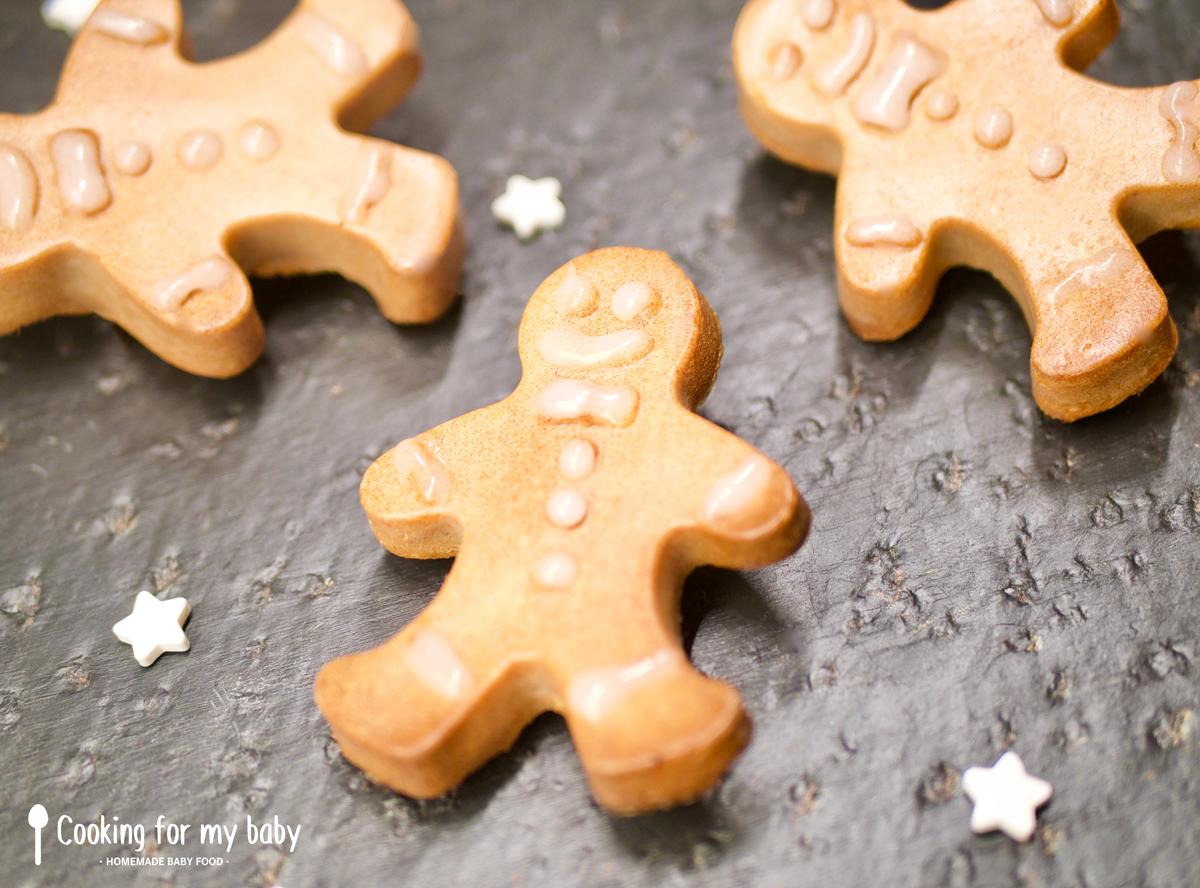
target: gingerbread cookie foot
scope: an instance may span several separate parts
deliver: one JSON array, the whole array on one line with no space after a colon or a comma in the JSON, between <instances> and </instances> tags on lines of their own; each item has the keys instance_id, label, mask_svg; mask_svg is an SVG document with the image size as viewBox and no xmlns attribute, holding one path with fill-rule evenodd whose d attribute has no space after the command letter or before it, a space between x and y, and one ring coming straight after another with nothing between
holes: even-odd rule
<instances>
[{"instance_id":1,"label":"gingerbread cookie foot","mask_svg":"<svg viewBox=\"0 0 1200 888\"><path fill-rule=\"evenodd\" d=\"M1035 397L1046 414L1069 421L1110 408L1148 385L1168 364L1177 340L1159 290L1131 244L1161 229L1200 226L1199 92L1195 83L1137 90L1112 87L1078 74L1116 34L1118 19L1113 0L956 0L935 11L920 11L899 0L861 0L824 4L829 19L815 24L802 0L751 0L739 18L732 46L744 118L764 146L786 160L839 176L835 232L840 301L851 328L869 340L895 339L914 327L927 312L938 280L948 267L966 265L990 272L1017 298L1036 336L1031 361Z\"/></svg>"},{"instance_id":2,"label":"gingerbread cookie foot","mask_svg":"<svg viewBox=\"0 0 1200 888\"><path fill-rule=\"evenodd\" d=\"M34 116L0 115L0 333L58 314L95 312L116 322L164 359L195 374L222 377L243 371L261 352L263 335L245 276L336 271L368 288L389 320L420 323L441 315L453 300L463 253L455 173L443 159L345 131L365 128L403 96L419 73L416 26L398 0L304 0L272 36L248 52L200 65L185 61L187 41L177 0L105 0L88 21L71 50L54 104Z\"/></svg>"},{"instance_id":3,"label":"gingerbread cookie foot","mask_svg":"<svg viewBox=\"0 0 1200 888\"><path fill-rule=\"evenodd\" d=\"M696 673L679 641L679 597L686 574L701 563L740 568L769 564L796 551L808 531L809 511L786 472L745 443L694 413L714 382L721 355L719 323L702 296L664 253L615 247L582 256L553 274L532 297L520 329L523 381L509 398L403 442L369 467L360 494L374 532L390 551L408 557L458 557L435 601L409 628L375 651L335 660L318 677L316 698L348 757L384 783L413 795L441 793L511 744L526 723L545 709L564 713L597 799L614 813L630 814L692 801L718 780L748 740L750 726L734 688Z\"/></svg>"}]
</instances>

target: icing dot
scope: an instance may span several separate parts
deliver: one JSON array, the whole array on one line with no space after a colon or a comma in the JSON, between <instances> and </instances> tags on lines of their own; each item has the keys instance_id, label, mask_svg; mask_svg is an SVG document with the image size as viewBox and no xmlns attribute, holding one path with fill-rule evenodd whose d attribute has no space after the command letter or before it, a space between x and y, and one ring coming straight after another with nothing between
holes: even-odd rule
<instances>
[{"instance_id":1,"label":"icing dot","mask_svg":"<svg viewBox=\"0 0 1200 888\"><path fill-rule=\"evenodd\" d=\"M537 584L548 589L561 589L571 585L578 576L578 564L572 556L564 553L553 553L542 558L534 569L534 579Z\"/></svg>"},{"instance_id":2,"label":"icing dot","mask_svg":"<svg viewBox=\"0 0 1200 888\"><path fill-rule=\"evenodd\" d=\"M1073 15L1073 10L1069 0L1037 0L1037 4L1046 20L1057 27L1063 27L1071 22Z\"/></svg>"},{"instance_id":3,"label":"icing dot","mask_svg":"<svg viewBox=\"0 0 1200 888\"><path fill-rule=\"evenodd\" d=\"M925 101L926 114L933 120L942 121L952 118L957 112L959 105L959 100L956 93L940 90L931 93Z\"/></svg>"},{"instance_id":4,"label":"icing dot","mask_svg":"<svg viewBox=\"0 0 1200 888\"><path fill-rule=\"evenodd\" d=\"M32 225L38 199L38 181L35 171L25 154L13 145L0 144L0 221L8 230L18 232L28 230Z\"/></svg>"},{"instance_id":5,"label":"icing dot","mask_svg":"<svg viewBox=\"0 0 1200 888\"><path fill-rule=\"evenodd\" d=\"M586 499L577 491L571 490L557 491L548 501L546 509L547 516L552 523L565 528L573 528L582 523L588 513L588 505Z\"/></svg>"},{"instance_id":6,"label":"icing dot","mask_svg":"<svg viewBox=\"0 0 1200 888\"><path fill-rule=\"evenodd\" d=\"M920 244L923 239L922 231L904 216L894 215L890 216L871 216L858 218L848 227L846 235L848 242L854 246L863 247L888 245L911 248Z\"/></svg>"},{"instance_id":7,"label":"icing dot","mask_svg":"<svg viewBox=\"0 0 1200 888\"><path fill-rule=\"evenodd\" d=\"M596 460L596 451L594 445L588 440L577 438L567 442L560 453L559 460L559 469L563 476L571 480L580 480L589 476L594 469Z\"/></svg>"},{"instance_id":8,"label":"icing dot","mask_svg":"<svg viewBox=\"0 0 1200 888\"><path fill-rule=\"evenodd\" d=\"M343 220L357 224L364 224L371 208L383 200L391 186L392 151L383 145L368 142L363 144L356 161L351 184L339 203L339 214Z\"/></svg>"},{"instance_id":9,"label":"icing dot","mask_svg":"<svg viewBox=\"0 0 1200 888\"><path fill-rule=\"evenodd\" d=\"M201 170L210 168L218 162L223 155L224 147L221 137L215 132L211 130L197 130L185 134L179 143L178 152L179 158L184 165L192 169Z\"/></svg>"},{"instance_id":10,"label":"icing dot","mask_svg":"<svg viewBox=\"0 0 1200 888\"><path fill-rule=\"evenodd\" d=\"M149 45L165 41L169 35L168 30L159 23L141 18L105 9L94 12L87 21L87 27L116 38L140 45Z\"/></svg>"},{"instance_id":11,"label":"icing dot","mask_svg":"<svg viewBox=\"0 0 1200 888\"><path fill-rule=\"evenodd\" d=\"M150 148L143 143L135 141L128 141L118 145L113 154L113 163L118 172L132 176L139 176L146 172L151 165L152 157Z\"/></svg>"},{"instance_id":12,"label":"icing dot","mask_svg":"<svg viewBox=\"0 0 1200 888\"><path fill-rule=\"evenodd\" d=\"M582 317L590 315L597 307L598 297L596 289L588 279L578 273L572 263L567 268L567 275L556 289L552 298L557 312L570 317Z\"/></svg>"},{"instance_id":13,"label":"icing dot","mask_svg":"<svg viewBox=\"0 0 1200 888\"><path fill-rule=\"evenodd\" d=\"M1037 145L1031 152L1029 158L1029 169L1035 177L1043 179L1051 179L1060 175L1066 166L1067 158L1064 148L1057 143L1048 142Z\"/></svg>"},{"instance_id":14,"label":"icing dot","mask_svg":"<svg viewBox=\"0 0 1200 888\"><path fill-rule=\"evenodd\" d=\"M280 148L280 139L278 133L272 125L262 120L254 120L246 124L239 133L237 145L242 154L254 160L264 161L274 156Z\"/></svg>"},{"instance_id":15,"label":"icing dot","mask_svg":"<svg viewBox=\"0 0 1200 888\"><path fill-rule=\"evenodd\" d=\"M835 0L803 0L801 11L801 16L805 24L811 29L819 30L828 26L833 19L836 9Z\"/></svg>"},{"instance_id":16,"label":"icing dot","mask_svg":"<svg viewBox=\"0 0 1200 888\"><path fill-rule=\"evenodd\" d=\"M619 288L613 295L611 306L613 314L621 321L630 321L642 312L649 316L656 313L660 307L661 301L657 292L647 284L642 282L628 282Z\"/></svg>"},{"instance_id":17,"label":"icing dot","mask_svg":"<svg viewBox=\"0 0 1200 888\"><path fill-rule=\"evenodd\" d=\"M782 81L791 77L802 63L802 52L796 44L789 42L780 43L772 52L770 64L772 80Z\"/></svg>"},{"instance_id":18,"label":"icing dot","mask_svg":"<svg viewBox=\"0 0 1200 888\"><path fill-rule=\"evenodd\" d=\"M1012 136L1013 128L1013 122L1011 114L1005 109L997 106L988 109L980 113L977 117L974 124L974 134L977 141L982 145L990 149L998 149L1006 145Z\"/></svg>"},{"instance_id":19,"label":"icing dot","mask_svg":"<svg viewBox=\"0 0 1200 888\"><path fill-rule=\"evenodd\" d=\"M181 308L190 296L197 292L215 290L222 286L234 276L234 268L230 261L220 256L213 256L199 262L178 275L158 282L151 289L152 300L165 311L175 311Z\"/></svg>"},{"instance_id":20,"label":"icing dot","mask_svg":"<svg viewBox=\"0 0 1200 888\"><path fill-rule=\"evenodd\" d=\"M870 15L864 12L859 12L852 18L850 38L846 49L842 55L820 69L813 80L817 89L828 96L834 96L843 92L865 67L873 50L875 38L875 28L873 20Z\"/></svg>"},{"instance_id":21,"label":"icing dot","mask_svg":"<svg viewBox=\"0 0 1200 888\"><path fill-rule=\"evenodd\" d=\"M854 116L862 123L874 124L896 132L903 130L909 122L909 109L914 97L922 87L945 71L947 64L946 55L910 37L899 37L887 60L874 79L859 96L852 108Z\"/></svg>"},{"instance_id":22,"label":"icing dot","mask_svg":"<svg viewBox=\"0 0 1200 888\"><path fill-rule=\"evenodd\" d=\"M81 130L67 130L57 134L50 140L51 155L57 175L59 191L66 210L89 216L102 210L111 202L111 193L100 165L97 138L92 132Z\"/></svg>"}]
</instances>

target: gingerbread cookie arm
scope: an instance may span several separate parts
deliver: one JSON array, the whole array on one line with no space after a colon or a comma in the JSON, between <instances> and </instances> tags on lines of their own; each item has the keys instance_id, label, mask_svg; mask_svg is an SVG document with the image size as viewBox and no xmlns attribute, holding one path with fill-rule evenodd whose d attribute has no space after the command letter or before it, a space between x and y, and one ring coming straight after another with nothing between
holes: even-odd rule
<instances>
[{"instance_id":1,"label":"gingerbread cookie arm","mask_svg":"<svg viewBox=\"0 0 1200 888\"><path fill-rule=\"evenodd\" d=\"M474 433L486 408L401 442L373 463L364 474L360 487L360 500L375 535L388 550L405 558L448 558L458 554L464 532L464 513L470 506L472 482L479 476L477 470L487 453L486 437Z\"/></svg>"}]
</instances>

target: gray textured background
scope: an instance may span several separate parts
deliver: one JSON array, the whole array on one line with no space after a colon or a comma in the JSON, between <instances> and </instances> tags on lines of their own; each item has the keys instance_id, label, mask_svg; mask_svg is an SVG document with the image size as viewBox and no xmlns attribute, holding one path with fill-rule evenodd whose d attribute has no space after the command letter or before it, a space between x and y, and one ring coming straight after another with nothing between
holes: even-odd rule
<instances>
[{"instance_id":1,"label":"gray textured background","mask_svg":"<svg viewBox=\"0 0 1200 888\"><path fill-rule=\"evenodd\" d=\"M836 312L830 239L834 181L768 160L738 120L728 46L740 0L587 2L413 0L428 65L416 92L374 132L446 156L459 171L470 243L462 304L436 325L402 330L381 319L366 293L334 277L255 283L268 334L265 356L238 380L189 378L95 317L51 320L0 341L0 884L18 886L684 885L691 886L1197 886L1200 878L1200 335L1200 238L1167 233L1144 246L1181 333L1176 362L1142 397L1072 427L1044 419L1029 396L1029 335L1014 302L986 275L951 272L926 322L898 344L864 345ZM722 788L703 804L652 817L613 821L590 801L562 720L547 715L450 798L420 804L370 785L340 756L309 696L315 671L329 658L381 643L429 602L449 564L400 561L377 546L357 502L358 477L373 457L398 440L507 395L519 379L515 332L525 301L545 275L575 254L610 243L667 249L705 292L724 322L726 362L704 414L753 442L789 468L815 513L812 537L797 557L755 574L701 570L688 583L685 626L697 664L739 686L756 723L755 739ZM243 824L225 866L129 870L103 865L116 849L48 847L37 870L25 814L35 800L74 818ZM1124 2L1125 30L1092 70L1114 84L1147 85L1200 76L1200 8L1191 0ZM972 835L957 773L1010 747L1057 790L1031 845ZM50 100L68 39L43 27L35 0L0 4L0 106L29 113ZM190 650L142 670L110 631L141 587L191 600ZM562 179L568 224L526 246L492 222L487 207L511 172ZM191 0L186 17L203 59L255 43L287 13L289 0ZM245 815L304 825L295 854L244 845Z\"/></svg>"}]
</instances>

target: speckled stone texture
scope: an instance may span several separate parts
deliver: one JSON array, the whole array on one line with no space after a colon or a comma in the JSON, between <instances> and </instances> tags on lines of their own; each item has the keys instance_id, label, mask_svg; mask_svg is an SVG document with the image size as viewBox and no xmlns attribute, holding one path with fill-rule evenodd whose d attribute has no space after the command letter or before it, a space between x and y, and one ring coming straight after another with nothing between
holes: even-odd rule
<instances>
[{"instance_id":1,"label":"speckled stone texture","mask_svg":"<svg viewBox=\"0 0 1200 888\"><path fill-rule=\"evenodd\" d=\"M1174 365L1144 393L1109 413L1068 426L1043 418L1029 397L1029 335L1015 303L986 275L955 271L944 280L930 317L897 344L859 342L836 312L831 251L833 181L766 159L738 118L728 47L739 0L575 3L413 0L428 65L420 85L373 133L448 157L460 174L469 241L464 303L436 325L398 329L382 319L366 293L334 277L254 283L268 328L265 356L239 379L221 382L185 376L97 318L55 319L0 340L0 876L3 886L614 886L1038 886L1172 888L1200 883L1200 237L1166 233L1143 246L1182 336ZM696 664L740 688L757 730L724 787L703 804L651 817L614 821L591 802L562 720L547 715L450 798L420 804L371 786L340 756L310 696L321 663L381 643L426 605L449 565L397 560L376 544L356 499L360 472L392 443L506 396L519 380L516 328L529 295L549 272L572 256L609 243L667 249L710 300L724 324L725 364L704 413L788 467L814 511L813 535L797 557L749 575L702 569L688 583L685 629ZM1190 0L1125 2L1125 29L1092 70L1108 82L1141 86L1200 76L1200 9ZM971 835L958 774L1011 748L1056 789L1030 845ZM43 26L33 0L0 4L0 108L27 113L49 102L68 40ZM192 826L187 845L162 855L224 857L224 866L116 867L117 847L62 847L52 835L61 813L83 823L101 815L152 826L157 815ZM142 587L191 600L190 650L141 669L111 631ZM287 0L197 0L184 5L201 58L251 46L285 16ZM512 172L563 179L567 226L523 246L487 210ZM245 816L303 825L295 851L245 844ZM27 811L37 801L50 810L42 867L34 868ZM232 853L197 844L201 823L240 824Z\"/></svg>"}]
</instances>

